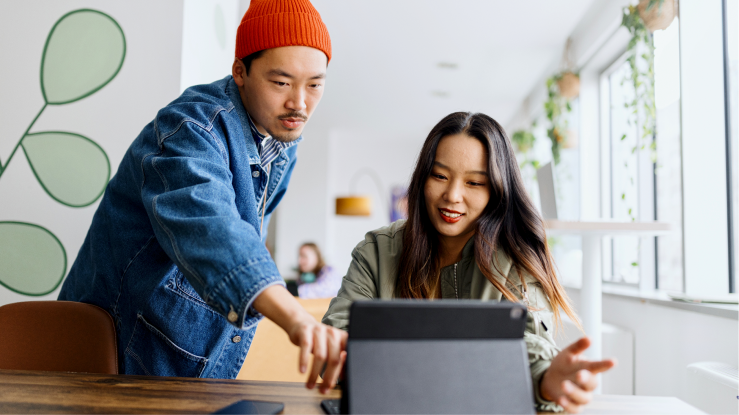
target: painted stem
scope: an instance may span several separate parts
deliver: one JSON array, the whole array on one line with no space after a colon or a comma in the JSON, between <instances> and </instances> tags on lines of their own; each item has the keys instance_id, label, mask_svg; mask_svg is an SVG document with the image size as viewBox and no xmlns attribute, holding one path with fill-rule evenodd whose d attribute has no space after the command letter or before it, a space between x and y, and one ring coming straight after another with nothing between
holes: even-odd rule
<instances>
[{"instance_id":1,"label":"painted stem","mask_svg":"<svg viewBox=\"0 0 739 415\"><path fill-rule=\"evenodd\" d=\"M2 164L0 160L0 179L7 168L21 144L23 140L28 134L30 130L48 105L49 104L45 103L40 110L26 130L15 146L4 166Z\"/></svg>"}]
</instances>

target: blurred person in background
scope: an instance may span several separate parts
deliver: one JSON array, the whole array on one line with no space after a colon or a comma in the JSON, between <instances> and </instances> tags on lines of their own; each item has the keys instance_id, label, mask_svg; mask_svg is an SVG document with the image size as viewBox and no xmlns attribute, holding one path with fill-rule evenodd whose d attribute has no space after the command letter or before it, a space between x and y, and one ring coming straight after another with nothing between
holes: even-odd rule
<instances>
[{"instance_id":1,"label":"blurred person in background","mask_svg":"<svg viewBox=\"0 0 739 415\"><path fill-rule=\"evenodd\" d=\"M302 245L299 249L299 259L298 264L299 277L297 282L299 297L304 299L321 298L331 298L335 297L341 285L342 277L334 272L333 268L325 263L319 248L315 243L307 242Z\"/></svg>"}]
</instances>

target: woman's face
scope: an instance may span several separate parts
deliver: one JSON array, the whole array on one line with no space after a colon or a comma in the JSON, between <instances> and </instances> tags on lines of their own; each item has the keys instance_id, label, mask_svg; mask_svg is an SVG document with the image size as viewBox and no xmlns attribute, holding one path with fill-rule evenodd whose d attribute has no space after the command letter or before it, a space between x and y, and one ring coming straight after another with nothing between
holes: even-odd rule
<instances>
[{"instance_id":1,"label":"woman's face","mask_svg":"<svg viewBox=\"0 0 739 415\"><path fill-rule=\"evenodd\" d=\"M299 270L301 273L312 272L316 267L318 263L318 258L315 250L307 246L304 246L299 249Z\"/></svg>"},{"instance_id":2,"label":"woman's face","mask_svg":"<svg viewBox=\"0 0 739 415\"><path fill-rule=\"evenodd\" d=\"M460 237L466 241L475 233L476 222L486 207L490 198L490 186L488 178L488 156L484 145L477 139L463 133L443 137L436 150L435 161L424 188L425 200L430 220L441 236L449 238Z\"/></svg>"}]
</instances>

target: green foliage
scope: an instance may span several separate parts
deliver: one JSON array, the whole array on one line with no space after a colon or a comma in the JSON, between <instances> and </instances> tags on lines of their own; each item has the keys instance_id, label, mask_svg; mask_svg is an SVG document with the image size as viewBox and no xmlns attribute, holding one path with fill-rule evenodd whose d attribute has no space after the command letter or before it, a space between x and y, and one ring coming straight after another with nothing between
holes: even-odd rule
<instances>
[{"instance_id":1,"label":"green foliage","mask_svg":"<svg viewBox=\"0 0 739 415\"><path fill-rule=\"evenodd\" d=\"M516 130L511 137L511 140L519 152L524 153L528 152L532 148L535 141L535 137L531 131L527 130Z\"/></svg>"},{"instance_id":2,"label":"green foliage","mask_svg":"<svg viewBox=\"0 0 739 415\"><path fill-rule=\"evenodd\" d=\"M622 80L622 85L628 82L634 89L634 99L624 105L632 114L627 123L640 129L640 134L630 151L634 155L637 151L649 149L653 164L657 162L656 131L656 117L654 65L654 44L652 35L646 26L636 6L631 5L623 9L622 24L632 35L627 48L627 60L630 70L629 76ZM661 7L665 0L649 0L646 10L650 10L654 7ZM628 208L628 214L632 221L636 219L632 208ZM622 143L627 135L623 135L621 139ZM630 177L632 185L635 178ZM621 198L625 200L624 193Z\"/></svg>"},{"instance_id":3,"label":"green foliage","mask_svg":"<svg viewBox=\"0 0 739 415\"><path fill-rule=\"evenodd\" d=\"M520 153L524 156L524 160L518 165L522 169L527 165L531 165L534 169L538 169L540 164L539 161L530 157L530 150L533 148L536 138L530 130L521 129L516 131L512 134L511 139L516 151Z\"/></svg>"},{"instance_id":4,"label":"green foliage","mask_svg":"<svg viewBox=\"0 0 739 415\"><path fill-rule=\"evenodd\" d=\"M631 5L623 9L622 26L628 29L632 37L628 43L627 54L627 61L631 70L630 75L624 82L629 82L634 88L634 99L626 104L626 108L631 108L633 116L630 122L640 127L641 133L632 151L636 152L637 148L646 148L649 141L648 147L651 151L652 162L656 162L656 145L654 138L656 127L656 113L654 79L654 48L653 37L645 25L636 6ZM647 10L655 6L660 7L665 0L650 0Z\"/></svg>"},{"instance_id":5,"label":"green foliage","mask_svg":"<svg viewBox=\"0 0 739 415\"><path fill-rule=\"evenodd\" d=\"M560 160L560 151L562 146L567 140L567 133L568 123L565 115L572 110L570 102L567 98L561 96L557 82L561 79L563 74L559 73L547 79L546 83L547 89L547 99L544 104L545 112L546 116L550 123L550 127L546 132L551 141L552 154L555 164L558 164Z\"/></svg>"}]
</instances>

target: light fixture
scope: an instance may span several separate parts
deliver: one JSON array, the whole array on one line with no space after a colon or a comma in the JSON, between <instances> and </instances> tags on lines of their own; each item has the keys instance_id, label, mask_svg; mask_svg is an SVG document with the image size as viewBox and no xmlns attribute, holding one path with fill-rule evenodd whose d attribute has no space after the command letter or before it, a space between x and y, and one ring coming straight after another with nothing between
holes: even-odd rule
<instances>
[{"instance_id":1,"label":"light fixture","mask_svg":"<svg viewBox=\"0 0 739 415\"><path fill-rule=\"evenodd\" d=\"M338 197L335 199L337 215L356 216L371 216L372 208L372 197L364 195L359 195L355 192L357 180L363 176L369 176L374 182L382 199L384 192L381 181L375 172L369 168L365 168L357 171L350 180L350 193L348 196Z\"/></svg>"}]
</instances>

